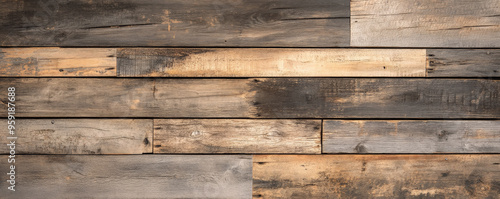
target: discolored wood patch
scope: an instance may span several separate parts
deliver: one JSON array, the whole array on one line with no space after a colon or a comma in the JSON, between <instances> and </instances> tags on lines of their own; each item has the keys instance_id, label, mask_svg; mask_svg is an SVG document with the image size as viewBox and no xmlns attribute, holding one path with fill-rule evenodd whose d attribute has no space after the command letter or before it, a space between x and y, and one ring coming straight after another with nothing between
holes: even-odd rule
<instances>
[{"instance_id":1,"label":"discolored wood patch","mask_svg":"<svg viewBox=\"0 0 500 199\"><path fill-rule=\"evenodd\" d=\"M445 198L449 197L458 198L497 198L500 194L500 188L498 178L500 177L499 164L500 157L496 155L255 155L253 161L253 198Z\"/></svg>"}]
</instances>

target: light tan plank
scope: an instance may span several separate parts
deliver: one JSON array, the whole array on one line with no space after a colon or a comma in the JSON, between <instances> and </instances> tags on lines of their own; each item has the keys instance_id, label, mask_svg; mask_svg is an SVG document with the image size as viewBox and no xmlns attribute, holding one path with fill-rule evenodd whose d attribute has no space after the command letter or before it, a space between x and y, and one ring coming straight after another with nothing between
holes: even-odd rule
<instances>
[{"instance_id":1,"label":"light tan plank","mask_svg":"<svg viewBox=\"0 0 500 199\"><path fill-rule=\"evenodd\" d=\"M9 183L6 179L0 181L1 190L0 198L114 198L118 199L129 198L251 198L252 186L252 157L237 155L220 155L216 156L206 155L123 155L119 156L65 155L21 155L16 157L16 191L9 191L7 187ZM0 171L4 177L8 177L9 167L6 156L0 156L5 161L0 161Z\"/></svg>"},{"instance_id":2,"label":"light tan plank","mask_svg":"<svg viewBox=\"0 0 500 199\"><path fill-rule=\"evenodd\" d=\"M500 155L255 155L253 161L253 198L260 198L392 198L500 198Z\"/></svg>"},{"instance_id":3,"label":"light tan plank","mask_svg":"<svg viewBox=\"0 0 500 199\"><path fill-rule=\"evenodd\" d=\"M41 77L50 76L54 77L81 76L116 76L116 49L108 48L0 48L0 76L7 77Z\"/></svg>"},{"instance_id":4,"label":"light tan plank","mask_svg":"<svg viewBox=\"0 0 500 199\"><path fill-rule=\"evenodd\" d=\"M153 131L153 121L150 119L46 119L16 119L15 126L16 148L16 154L133 154L152 153ZM2 120L0 124L0 134L8 136L7 120ZM2 145L8 144L10 140L2 139L0 143ZM0 152L3 154L10 152L6 150Z\"/></svg>"},{"instance_id":5,"label":"light tan plank","mask_svg":"<svg viewBox=\"0 0 500 199\"><path fill-rule=\"evenodd\" d=\"M256 48L246 49L232 48L228 49L218 48L174 48L168 49L134 48L118 49L118 76L163 77L328 77L343 77L347 76L368 77L425 77L425 49L419 49L260 49Z\"/></svg>"},{"instance_id":6,"label":"light tan plank","mask_svg":"<svg viewBox=\"0 0 500 199\"><path fill-rule=\"evenodd\" d=\"M381 121L363 120L325 120L323 128L323 152L326 153L500 153L500 121L444 121L420 120L416 121L406 120Z\"/></svg>"},{"instance_id":7,"label":"light tan plank","mask_svg":"<svg viewBox=\"0 0 500 199\"><path fill-rule=\"evenodd\" d=\"M389 3L385 0L353 0L351 3L351 46L373 46L396 47L500 47L500 1L496 0L459 0L447 1L425 0L418 1L410 0L404 0L394 1Z\"/></svg>"},{"instance_id":8,"label":"light tan plank","mask_svg":"<svg viewBox=\"0 0 500 199\"><path fill-rule=\"evenodd\" d=\"M321 153L321 120L257 120L235 119L185 119L181 120L177 119L172 120L166 119L154 119L154 153L307 153Z\"/></svg>"}]
</instances>

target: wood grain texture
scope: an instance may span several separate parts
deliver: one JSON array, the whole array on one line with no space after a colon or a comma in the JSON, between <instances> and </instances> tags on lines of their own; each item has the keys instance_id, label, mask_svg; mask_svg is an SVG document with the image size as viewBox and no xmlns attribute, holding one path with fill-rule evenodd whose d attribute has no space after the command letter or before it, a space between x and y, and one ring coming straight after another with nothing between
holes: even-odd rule
<instances>
[{"instance_id":1,"label":"wood grain texture","mask_svg":"<svg viewBox=\"0 0 500 199\"><path fill-rule=\"evenodd\" d=\"M500 77L500 50L496 49L427 49L427 77L486 77Z\"/></svg>"},{"instance_id":2,"label":"wood grain texture","mask_svg":"<svg viewBox=\"0 0 500 199\"><path fill-rule=\"evenodd\" d=\"M153 131L153 121L149 119L103 119L101 120L93 119L15 119L16 133L16 153L19 154L133 154L152 153ZM8 136L7 120L2 120L0 127L0 133ZM10 142L6 139L1 139L0 144L4 145ZM4 155L10 151L2 151Z\"/></svg>"},{"instance_id":3,"label":"wood grain texture","mask_svg":"<svg viewBox=\"0 0 500 199\"><path fill-rule=\"evenodd\" d=\"M323 128L323 153L500 153L500 121L468 121L460 120L456 121L418 120L371 121L369 120L325 120Z\"/></svg>"},{"instance_id":4,"label":"wood grain texture","mask_svg":"<svg viewBox=\"0 0 500 199\"><path fill-rule=\"evenodd\" d=\"M442 1L428 0L417 1L409 0L403 0L389 3L385 0L352 0L351 5L351 46L418 47L500 47L500 1L496 0L479 0L475 1L463 0Z\"/></svg>"},{"instance_id":5,"label":"wood grain texture","mask_svg":"<svg viewBox=\"0 0 500 199\"><path fill-rule=\"evenodd\" d=\"M162 48L123 48L118 50L118 76L145 77L293 77L342 77L346 76L369 77L410 77L415 76L424 77L425 55L425 49L295 49L283 48L279 49L251 48L247 49L241 48L172 48L168 49Z\"/></svg>"},{"instance_id":6,"label":"wood grain texture","mask_svg":"<svg viewBox=\"0 0 500 199\"><path fill-rule=\"evenodd\" d=\"M306 154L321 153L321 120L256 120L234 119L185 119L181 120L159 119L154 119L154 153L304 153Z\"/></svg>"},{"instance_id":7,"label":"wood grain texture","mask_svg":"<svg viewBox=\"0 0 500 199\"><path fill-rule=\"evenodd\" d=\"M173 156L165 155L134 155L112 156L69 155L64 156L58 155L48 155L24 156L16 156L16 191L7 191L7 181L5 180L0 181L0 185L6 189L0 193L0 198L250 198L252 190L252 156L219 156L177 155ZM0 161L1 173L8 173L9 166L6 161ZM0 157L7 160L7 156Z\"/></svg>"},{"instance_id":8,"label":"wood grain texture","mask_svg":"<svg viewBox=\"0 0 500 199\"><path fill-rule=\"evenodd\" d=\"M90 76L116 76L116 49L102 48L0 48L0 77L40 77L51 76L55 77Z\"/></svg>"},{"instance_id":9,"label":"wood grain texture","mask_svg":"<svg viewBox=\"0 0 500 199\"><path fill-rule=\"evenodd\" d=\"M18 1L2 0L0 8L0 39L1 45L6 46L253 46L321 47L340 46L349 46L349 25L350 7L349 0L315 0L306 2L299 0L255 0L249 1L215 0L200 1L194 0L145 0L140 2L133 0L96 1L82 0L71 1L63 0L55 0L47 2L32 1L28 0Z\"/></svg>"},{"instance_id":10,"label":"wood grain texture","mask_svg":"<svg viewBox=\"0 0 500 199\"><path fill-rule=\"evenodd\" d=\"M500 197L500 155L494 155L308 155L255 155L253 161L253 198L260 198L496 198Z\"/></svg>"},{"instance_id":11,"label":"wood grain texture","mask_svg":"<svg viewBox=\"0 0 500 199\"><path fill-rule=\"evenodd\" d=\"M134 79L122 78L118 79L102 78L0 78L0 90L5 90L11 86L16 86L16 116L21 117L130 117L225 118L231 117L244 118L411 118L500 118L500 80L429 79L365 78L361 79L347 78L269 78L247 79ZM0 112L0 116L6 117L7 112ZM5 108L7 101L3 100L2 103Z\"/></svg>"}]
</instances>

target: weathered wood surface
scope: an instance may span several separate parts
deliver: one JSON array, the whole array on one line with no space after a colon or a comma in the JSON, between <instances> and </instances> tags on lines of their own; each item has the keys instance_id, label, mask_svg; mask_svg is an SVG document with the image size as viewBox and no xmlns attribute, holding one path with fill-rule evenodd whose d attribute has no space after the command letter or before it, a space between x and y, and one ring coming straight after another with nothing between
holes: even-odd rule
<instances>
[{"instance_id":1,"label":"weathered wood surface","mask_svg":"<svg viewBox=\"0 0 500 199\"><path fill-rule=\"evenodd\" d=\"M496 49L428 49L427 52L427 77L485 77L487 78L500 77L500 50Z\"/></svg>"},{"instance_id":2,"label":"weathered wood surface","mask_svg":"<svg viewBox=\"0 0 500 199\"><path fill-rule=\"evenodd\" d=\"M425 77L425 49L291 49L287 48L275 49L266 49L252 48L248 49L238 48L166 48L123 48L118 50L118 76L163 77L281 77L323 77L327 76L336 77L348 76L369 77L409 77L414 76Z\"/></svg>"},{"instance_id":3,"label":"weathered wood surface","mask_svg":"<svg viewBox=\"0 0 500 199\"><path fill-rule=\"evenodd\" d=\"M0 48L0 77L21 77L62 76L116 76L116 49L106 48Z\"/></svg>"},{"instance_id":4,"label":"weathered wood surface","mask_svg":"<svg viewBox=\"0 0 500 199\"><path fill-rule=\"evenodd\" d=\"M350 30L349 20L350 12L349 0L315 0L306 2L299 0L278 0L274 1L260 0L245 1L219 0L200 1L196 0L146 0L142 1L128 0L98 1L78 0L74 1L60 0L53 0L45 2L27 0L19 1L1 0L0 5L0 44L4 46L253 46L323 47L338 46L349 46Z\"/></svg>"},{"instance_id":5,"label":"weathered wood surface","mask_svg":"<svg viewBox=\"0 0 500 199\"><path fill-rule=\"evenodd\" d=\"M253 198L260 198L500 198L500 155L494 155L307 155L255 155L253 159Z\"/></svg>"},{"instance_id":6,"label":"weathered wood surface","mask_svg":"<svg viewBox=\"0 0 500 199\"><path fill-rule=\"evenodd\" d=\"M367 78L360 79L348 78L270 78L248 79L133 79L123 78L119 79L101 78L0 78L0 90L6 90L10 86L16 86L16 116L21 117L132 117L219 118L223 117L252 118L428 118L500 118L500 81L496 80L427 79ZM0 116L5 117L7 112L0 112ZM5 97L2 103L6 106L7 101Z\"/></svg>"},{"instance_id":7,"label":"weathered wood surface","mask_svg":"<svg viewBox=\"0 0 500 199\"><path fill-rule=\"evenodd\" d=\"M154 119L154 153L301 153L306 154L321 153L321 120L255 120L233 119Z\"/></svg>"},{"instance_id":8,"label":"weathered wood surface","mask_svg":"<svg viewBox=\"0 0 500 199\"><path fill-rule=\"evenodd\" d=\"M16 135L16 153L19 154L133 154L152 153L153 131L153 121L149 119L48 119L15 119ZM2 120L0 126L0 133L5 136L9 135L7 125L7 120ZM4 146L10 142L6 139L1 139L0 144ZM6 150L0 153L5 154L10 152Z\"/></svg>"},{"instance_id":9,"label":"weathered wood surface","mask_svg":"<svg viewBox=\"0 0 500 199\"><path fill-rule=\"evenodd\" d=\"M415 121L407 120L375 121L371 120L325 120L323 128L323 153L500 153L500 121L466 121L462 120L456 121L419 120Z\"/></svg>"},{"instance_id":10,"label":"weathered wood surface","mask_svg":"<svg viewBox=\"0 0 500 199\"><path fill-rule=\"evenodd\" d=\"M351 5L351 46L383 46L388 47L392 46L403 47L500 47L500 1L496 0L479 0L475 1L463 0L442 1L428 0L417 1L411 0L403 0L389 3L385 0L352 0Z\"/></svg>"},{"instance_id":11,"label":"weathered wood surface","mask_svg":"<svg viewBox=\"0 0 500 199\"><path fill-rule=\"evenodd\" d=\"M250 198L252 190L252 156L214 156L206 155L202 156L194 155L125 155L121 156L61 155L36 156L26 155L16 156L16 191L7 191L7 180L0 180L0 186L4 189L0 193L0 198ZM7 156L1 156L5 161L0 162L0 170L3 174L8 173L10 164L7 163Z\"/></svg>"}]
</instances>

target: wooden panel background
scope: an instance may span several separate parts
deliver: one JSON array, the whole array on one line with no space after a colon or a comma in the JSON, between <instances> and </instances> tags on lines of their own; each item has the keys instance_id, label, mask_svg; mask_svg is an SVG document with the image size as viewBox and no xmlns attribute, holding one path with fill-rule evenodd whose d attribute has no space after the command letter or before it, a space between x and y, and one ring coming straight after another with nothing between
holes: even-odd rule
<instances>
[{"instance_id":1,"label":"wooden panel background","mask_svg":"<svg viewBox=\"0 0 500 199\"><path fill-rule=\"evenodd\" d=\"M12 140L2 138L0 169L4 174L0 181L0 198L367 198L500 198L500 39L500 1L496 0L404 0L396 1L374 0L145 0L141 1L129 0L0 0L0 108L0 136L9 136L7 87L16 87L15 115L16 149L12 151ZM11 163L6 160L15 158L16 192L8 191Z\"/></svg>"}]
</instances>

